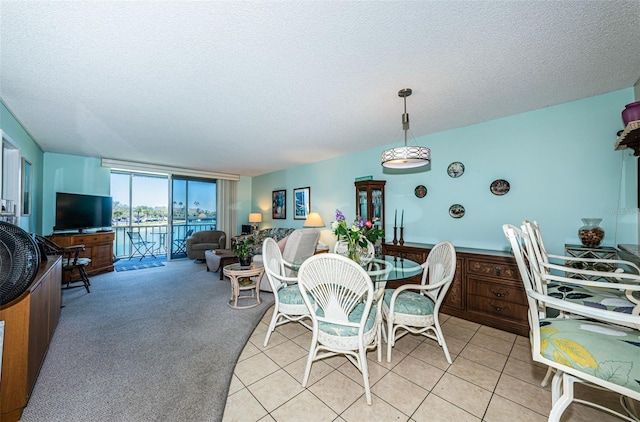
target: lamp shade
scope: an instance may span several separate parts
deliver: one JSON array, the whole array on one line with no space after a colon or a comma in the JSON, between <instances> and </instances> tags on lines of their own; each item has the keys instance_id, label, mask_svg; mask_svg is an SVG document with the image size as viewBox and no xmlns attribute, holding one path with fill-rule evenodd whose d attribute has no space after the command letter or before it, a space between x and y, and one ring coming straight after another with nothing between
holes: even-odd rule
<instances>
[{"instance_id":1,"label":"lamp shade","mask_svg":"<svg viewBox=\"0 0 640 422\"><path fill-rule=\"evenodd\" d=\"M408 113L406 111L406 98L412 94L412 90L408 87L399 91L398 95L404 99L404 113L402 116L402 122L404 134L404 146L385 150L382 154L381 159L381 163L383 167L394 169L406 169L424 166L428 165L431 160L431 152L429 148L418 146L411 146L407 145L407 132L410 126Z\"/></svg>"},{"instance_id":2,"label":"lamp shade","mask_svg":"<svg viewBox=\"0 0 640 422\"><path fill-rule=\"evenodd\" d=\"M262 221L262 214L260 213L250 213L249 216L249 223L261 223Z\"/></svg>"},{"instance_id":3,"label":"lamp shade","mask_svg":"<svg viewBox=\"0 0 640 422\"><path fill-rule=\"evenodd\" d=\"M313 228L325 227L325 224L322 219L318 212L312 212L310 213L309 213L302 227Z\"/></svg>"},{"instance_id":4,"label":"lamp shade","mask_svg":"<svg viewBox=\"0 0 640 422\"><path fill-rule=\"evenodd\" d=\"M425 147L415 146L405 146L387 150L382 153L381 162L383 167L392 168L414 168L430 164L430 149Z\"/></svg>"}]
</instances>

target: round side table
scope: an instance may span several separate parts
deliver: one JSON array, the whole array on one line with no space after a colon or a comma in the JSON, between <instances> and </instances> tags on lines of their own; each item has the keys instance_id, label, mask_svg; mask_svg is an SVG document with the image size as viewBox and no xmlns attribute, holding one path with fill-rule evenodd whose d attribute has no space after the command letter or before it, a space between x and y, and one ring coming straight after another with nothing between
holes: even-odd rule
<instances>
[{"instance_id":1,"label":"round side table","mask_svg":"<svg viewBox=\"0 0 640 422\"><path fill-rule=\"evenodd\" d=\"M223 266L223 271L225 276L229 277L231 284L231 297L228 304L231 308L238 309L245 309L257 306L261 303L260 294L260 281L264 272L264 267L260 264L253 263L249 266L242 266L238 263ZM238 300L255 299L257 302L242 306L238 305ZM241 295L241 291L249 291L251 295Z\"/></svg>"}]
</instances>

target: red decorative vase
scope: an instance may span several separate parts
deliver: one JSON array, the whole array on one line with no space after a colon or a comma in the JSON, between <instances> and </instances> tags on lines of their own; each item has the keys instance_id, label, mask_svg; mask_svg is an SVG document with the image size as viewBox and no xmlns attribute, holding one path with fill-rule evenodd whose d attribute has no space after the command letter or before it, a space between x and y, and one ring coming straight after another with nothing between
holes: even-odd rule
<instances>
[{"instance_id":1,"label":"red decorative vase","mask_svg":"<svg viewBox=\"0 0 640 422\"><path fill-rule=\"evenodd\" d=\"M630 122L640 120L640 100L626 105L624 110L622 112L622 119L625 126Z\"/></svg>"}]
</instances>

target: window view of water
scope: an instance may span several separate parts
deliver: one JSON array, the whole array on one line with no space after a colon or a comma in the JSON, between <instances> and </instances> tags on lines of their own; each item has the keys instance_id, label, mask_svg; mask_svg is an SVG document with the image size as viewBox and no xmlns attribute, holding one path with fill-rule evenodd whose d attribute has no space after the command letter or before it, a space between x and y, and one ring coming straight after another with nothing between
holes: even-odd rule
<instances>
[{"instance_id":1,"label":"window view of water","mask_svg":"<svg viewBox=\"0 0 640 422\"><path fill-rule=\"evenodd\" d=\"M216 229L216 181L205 181L176 177L172 179L172 199L170 196L168 176L161 176L113 171L111 175L111 194L113 201L112 221L116 236L114 251L116 257L128 257L133 252L126 231L137 231L146 242L153 242L153 251L158 254L169 254L174 258L186 257L185 242L188 233L203 230Z\"/></svg>"}]
</instances>

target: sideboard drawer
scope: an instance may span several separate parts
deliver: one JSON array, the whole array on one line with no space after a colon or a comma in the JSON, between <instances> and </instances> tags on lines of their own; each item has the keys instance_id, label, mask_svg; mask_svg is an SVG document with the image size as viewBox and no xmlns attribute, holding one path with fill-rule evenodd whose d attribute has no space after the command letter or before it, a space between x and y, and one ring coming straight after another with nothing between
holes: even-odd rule
<instances>
[{"instance_id":1,"label":"sideboard drawer","mask_svg":"<svg viewBox=\"0 0 640 422\"><path fill-rule=\"evenodd\" d=\"M506 301L474 295L469 295L469 299L467 304L470 311L474 311L498 316L504 319L527 323L527 318L528 306Z\"/></svg>"},{"instance_id":2,"label":"sideboard drawer","mask_svg":"<svg viewBox=\"0 0 640 422\"><path fill-rule=\"evenodd\" d=\"M526 294L522 287L509 286L505 284L495 283L474 278L468 278L469 284L470 294L503 301L511 302L523 305L527 305Z\"/></svg>"},{"instance_id":3,"label":"sideboard drawer","mask_svg":"<svg viewBox=\"0 0 640 422\"><path fill-rule=\"evenodd\" d=\"M520 278L518 269L516 265L493 261L471 258L467 260L467 275L480 275L492 277L497 277L509 280L512 280L520 282Z\"/></svg>"}]
</instances>

